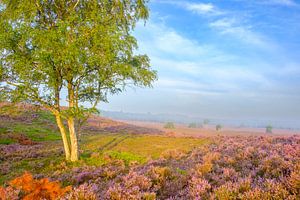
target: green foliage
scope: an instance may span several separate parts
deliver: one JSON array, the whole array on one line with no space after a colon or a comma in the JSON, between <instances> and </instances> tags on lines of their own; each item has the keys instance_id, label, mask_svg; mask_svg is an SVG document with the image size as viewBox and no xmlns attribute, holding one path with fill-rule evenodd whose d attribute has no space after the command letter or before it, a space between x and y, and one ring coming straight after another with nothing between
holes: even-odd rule
<instances>
[{"instance_id":1,"label":"green foliage","mask_svg":"<svg viewBox=\"0 0 300 200\"><path fill-rule=\"evenodd\" d=\"M175 127L174 123L172 122L167 122L164 126L164 128L169 129L174 129Z\"/></svg>"},{"instance_id":2,"label":"green foliage","mask_svg":"<svg viewBox=\"0 0 300 200\"><path fill-rule=\"evenodd\" d=\"M218 124L216 126L216 131L220 131L222 129L222 125Z\"/></svg>"},{"instance_id":3,"label":"green foliage","mask_svg":"<svg viewBox=\"0 0 300 200\"><path fill-rule=\"evenodd\" d=\"M0 32L1 72L3 71L4 81L12 86L16 100L24 99L47 105L53 105L56 98L55 94L65 87L74 91L76 102L85 101L94 102L99 100L106 100L107 93L115 93L123 90L128 81L138 86L151 86L151 82L156 79L156 73L150 69L148 56L144 55L135 55L134 51L138 48L136 40L131 33L138 19L147 19L148 11L144 0L106 1L99 2L95 0L90 2L80 1L70 1L67 5L61 1L17 1L3 0L2 4L4 9L0 13Z\"/></svg>"},{"instance_id":4,"label":"green foliage","mask_svg":"<svg viewBox=\"0 0 300 200\"><path fill-rule=\"evenodd\" d=\"M272 133L273 129L274 128L270 125L269 125L267 126L266 127L266 133Z\"/></svg>"}]
</instances>

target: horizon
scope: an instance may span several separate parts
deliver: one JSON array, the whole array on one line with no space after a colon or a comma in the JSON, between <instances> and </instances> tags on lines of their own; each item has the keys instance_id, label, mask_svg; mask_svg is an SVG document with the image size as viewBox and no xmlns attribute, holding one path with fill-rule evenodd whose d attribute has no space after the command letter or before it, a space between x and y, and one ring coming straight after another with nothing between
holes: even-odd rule
<instances>
[{"instance_id":1,"label":"horizon","mask_svg":"<svg viewBox=\"0 0 300 200\"><path fill-rule=\"evenodd\" d=\"M178 113L179 114L165 113L150 113L152 112L144 113L139 113L118 111L100 110L100 116L105 117L116 120L135 121L146 122L165 123L170 122L178 124L185 124L185 125L189 124L194 123L198 125L203 125L204 120L209 120L209 125L215 125L219 124L223 126L241 128L245 127L252 128L266 128L267 126L271 126L276 129L289 130L300 130L300 120L288 120L284 119L280 120L248 118L249 119L223 118L208 118L204 116L190 116Z\"/></svg>"},{"instance_id":2,"label":"horizon","mask_svg":"<svg viewBox=\"0 0 300 200\"><path fill-rule=\"evenodd\" d=\"M225 2L216 0L210 1L160 1L154 0L149 3L151 15L145 26L142 21L138 24L134 33L138 41L139 47L138 53L146 54L150 57L153 68L158 71L158 79L150 89L136 89L128 88L125 93L109 97L109 103L100 103L99 110L121 110L125 112L144 113L161 113L180 114L192 116L205 116L209 118L216 118L249 119L247 118L278 120L300 120L300 109L297 105L300 100L300 57L300 40L298 36L300 32L300 2L289 0L271 0L259 1L231 0Z\"/></svg>"}]
</instances>

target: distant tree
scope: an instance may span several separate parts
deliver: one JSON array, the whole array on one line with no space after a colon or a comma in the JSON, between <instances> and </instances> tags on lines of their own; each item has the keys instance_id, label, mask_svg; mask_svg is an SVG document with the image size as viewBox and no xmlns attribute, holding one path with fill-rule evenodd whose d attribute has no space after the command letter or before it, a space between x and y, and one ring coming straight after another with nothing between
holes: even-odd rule
<instances>
[{"instance_id":1,"label":"distant tree","mask_svg":"<svg viewBox=\"0 0 300 200\"><path fill-rule=\"evenodd\" d=\"M164 128L169 129L174 129L175 127L174 123L172 122L167 122L164 126Z\"/></svg>"},{"instance_id":2,"label":"distant tree","mask_svg":"<svg viewBox=\"0 0 300 200\"><path fill-rule=\"evenodd\" d=\"M210 120L208 119L204 119L203 122L204 126L205 125L209 124Z\"/></svg>"},{"instance_id":3,"label":"distant tree","mask_svg":"<svg viewBox=\"0 0 300 200\"><path fill-rule=\"evenodd\" d=\"M195 123L191 123L187 126L190 128L197 128L197 124Z\"/></svg>"},{"instance_id":4,"label":"distant tree","mask_svg":"<svg viewBox=\"0 0 300 200\"><path fill-rule=\"evenodd\" d=\"M222 125L218 124L217 126L216 124L216 131L220 131L222 129Z\"/></svg>"},{"instance_id":5,"label":"distant tree","mask_svg":"<svg viewBox=\"0 0 300 200\"><path fill-rule=\"evenodd\" d=\"M5 91L12 101L25 101L40 105L51 111L55 116L63 141L65 153L67 160L75 161L79 158L77 137L79 129L91 113L96 112L96 106L101 101L107 101L107 94L113 94L123 91L127 85L142 86L149 87L156 78L156 72L150 69L149 58L145 55L136 55L137 43L136 39L132 36L132 32L138 20L146 20L148 16L148 9L146 5L146 0L92 0L88 1L72 0L54 0L50 1L32 0L1 0L0 5L0 65L3 72L2 81L6 85ZM62 98L61 93L65 89L67 93L66 101L68 105L66 110L61 110L60 102ZM85 108L81 106L83 102L91 104L90 108ZM68 127L68 132L65 126L64 119Z\"/></svg>"},{"instance_id":6,"label":"distant tree","mask_svg":"<svg viewBox=\"0 0 300 200\"><path fill-rule=\"evenodd\" d=\"M270 125L269 125L267 126L266 127L266 133L272 133L273 129L274 128Z\"/></svg>"}]
</instances>

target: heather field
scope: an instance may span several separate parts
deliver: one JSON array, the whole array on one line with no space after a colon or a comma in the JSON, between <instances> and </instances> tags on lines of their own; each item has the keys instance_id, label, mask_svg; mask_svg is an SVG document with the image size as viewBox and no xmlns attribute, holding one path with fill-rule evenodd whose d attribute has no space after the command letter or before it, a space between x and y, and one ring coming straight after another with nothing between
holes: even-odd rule
<instances>
[{"instance_id":1,"label":"heather field","mask_svg":"<svg viewBox=\"0 0 300 200\"><path fill-rule=\"evenodd\" d=\"M0 0L0 200L300 200L300 0L108 0Z\"/></svg>"},{"instance_id":2,"label":"heather field","mask_svg":"<svg viewBox=\"0 0 300 200\"><path fill-rule=\"evenodd\" d=\"M93 117L83 129L80 139L81 157L77 163L65 162L59 134L50 114L43 110L35 110L30 106L19 106L12 109L11 105L1 106L0 139L0 178L1 187L0 192L1 199L101 199L113 199L117 200L128 199L225 199L299 199L300 193L300 135L291 136L253 135L228 135L224 134L185 136L156 129L137 126L98 117Z\"/></svg>"}]
</instances>

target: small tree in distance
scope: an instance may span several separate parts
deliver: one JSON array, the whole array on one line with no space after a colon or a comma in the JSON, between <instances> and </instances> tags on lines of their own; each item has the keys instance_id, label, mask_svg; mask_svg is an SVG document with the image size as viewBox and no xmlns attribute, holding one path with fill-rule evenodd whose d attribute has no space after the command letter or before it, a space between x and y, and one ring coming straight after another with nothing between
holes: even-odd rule
<instances>
[{"instance_id":1,"label":"small tree in distance","mask_svg":"<svg viewBox=\"0 0 300 200\"><path fill-rule=\"evenodd\" d=\"M169 129L174 129L175 127L174 123L172 122L167 122L164 126L164 128Z\"/></svg>"},{"instance_id":2,"label":"small tree in distance","mask_svg":"<svg viewBox=\"0 0 300 200\"><path fill-rule=\"evenodd\" d=\"M266 133L272 133L273 129L274 128L270 125L269 125L267 126L266 127Z\"/></svg>"},{"instance_id":3,"label":"small tree in distance","mask_svg":"<svg viewBox=\"0 0 300 200\"><path fill-rule=\"evenodd\" d=\"M191 123L187 126L190 128L197 128L197 124L195 123Z\"/></svg>"},{"instance_id":4,"label":"small tree in distance","mask_svg":"<svg viewBox=\"0 0 300 200\"><path fill-rule=\"evenodd\" d=\"M217 126L216 124L216 131L220 131L222 129L222 125L218 124Z\"/></svg>"},{"instance_id":5,"label":"small tree in distance","mask_svg":"<svg viewBox=\"0 0 300 200\"><path fill-rule=\"evenodd\" d=\"M210 121L209 119L204 119L203 122L204 125L208 125Z\"/></svg>"},{"instance_id":6,"label":"small tree in distance","mask_svg":"<svg viewBox=\"0 0 300 200\"><path fill-rule=\"evenodd\" d=\"M115 1L105 0L101 1L97 0L86 1L72 0L65 1L59 0L48 1L32 0L21 1L1 0L0 5L0 71L2 86L1 93L5 92L11 101L24 101L43 106L54 115L62 137L66 159L76 162L79 158L78 143L78 132L81 126L92 113L96 112L96 107L100 101L107 101L107 94L113 94L123 91L127 85L150 87L152 83L156 78L156 72L151 69L149 58L145 55L138 55L134 53L137 48L137 41L131 34L138 20L146 20L149 15L145 0L129 0ZM66 109L62 111L60 103L63 98L68 104ZM80 103L89 103L91 108L84 108ZM67 96L62 98L62 90L67 91Z\"/></svg>"}]
</instances>

